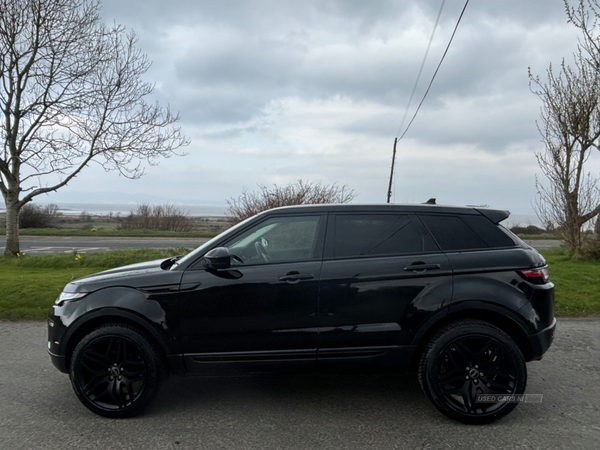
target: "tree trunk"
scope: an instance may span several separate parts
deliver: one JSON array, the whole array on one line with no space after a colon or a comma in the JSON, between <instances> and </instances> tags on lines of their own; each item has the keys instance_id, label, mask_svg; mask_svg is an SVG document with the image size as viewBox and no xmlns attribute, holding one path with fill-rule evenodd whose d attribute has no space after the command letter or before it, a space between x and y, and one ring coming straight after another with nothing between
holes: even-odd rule
<instances>
[{"instance_id":1,"label":"tree trunk","mask_svg":"<svg viewBox=\"0 0 600 450\"><path fill-rule=\"evenodd\" d=\"M4 255L15 255L20 252L19 241L19 210L18 203L7 201L6 204L6 245Z\"/></svg>"},{"instance_id":2,"label":"tree trunk","mask_svg":"<svg viewBox=\"0 0 600 450\"><path fill-rule=\"evenodd\" d=\"M600 216L597 216L596 221L594 228L593 241L593 246L596 251L600 250Z\"/></svg>"}]
</instances>

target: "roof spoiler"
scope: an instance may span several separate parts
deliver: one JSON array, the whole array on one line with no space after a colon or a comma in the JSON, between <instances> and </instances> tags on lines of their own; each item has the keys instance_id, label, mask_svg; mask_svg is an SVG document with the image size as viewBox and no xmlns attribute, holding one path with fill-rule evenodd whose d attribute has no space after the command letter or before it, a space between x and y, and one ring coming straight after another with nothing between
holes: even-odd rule
<instances>
[{"instance_id":1,"label":"roof spoiler","mask_svg":"<svg viewBox=\"0 0 600 450\"><path fill-rule=\"evenodd\" d=\"M510 216L510 212L506 210L485 209L473 208L477 211L486 217L494 223L497 224L502 221L506 219Z\"/></svg>"}]
</instances>

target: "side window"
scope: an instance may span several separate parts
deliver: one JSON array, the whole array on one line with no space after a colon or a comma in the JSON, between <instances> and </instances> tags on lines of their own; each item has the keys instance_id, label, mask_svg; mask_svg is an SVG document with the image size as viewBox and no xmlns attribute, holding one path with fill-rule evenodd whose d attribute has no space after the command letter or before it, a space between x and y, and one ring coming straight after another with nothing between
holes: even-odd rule
<instances>
[{"instance_id":1,"label":"side window","mask_svg":"<svg viewBox=\"0 0 600 450\"><path fill-rule=\"evenodd\" d=\"M420 215L419 217L427 227L440 246L445 251L450 251L469 250L485 248L489 247L487 243L482 239L468 226L457 216L425 215Z\"/></svg>"},{"instance_id":2,"label":"side window","mask_svg":"<svg viewBox=\"0 0 600 450\"><path fill-rule=\"evenodd\" d=\"M483 216L463 216L461 219L487 243L489 247L513 247L517 245L512 238L500 228L500 226L495 224L487 218Z\"/></svg>"},{"instance_id":3,"label":"side window","mask_svg":"<svg viewBox=\"0 0 600 450\"><path fill-rule=\"evenodd\" d=\"M266 220L239 235L229 242L224 244L230 251L232 258L232 265L253 264L276 262L287 262L309 260L320 255L316 255L317 239L320 220L320 216L299 216L295 217L274 217Z\"/></svg>"},{"instance_id":4,"label":"side window","mask_svg":"<svg viewBox=\"0 0 600 450\"><path fill-rule=\"evenodd\" d=\"M330 251L333 257L345 257L419 253L437 250L435 244L429 235L423 235L418 227L413 224L408 215L388 214L341 214L334 217L334 230L330 235L333 241Z\"/></svg>"}]
</instances>

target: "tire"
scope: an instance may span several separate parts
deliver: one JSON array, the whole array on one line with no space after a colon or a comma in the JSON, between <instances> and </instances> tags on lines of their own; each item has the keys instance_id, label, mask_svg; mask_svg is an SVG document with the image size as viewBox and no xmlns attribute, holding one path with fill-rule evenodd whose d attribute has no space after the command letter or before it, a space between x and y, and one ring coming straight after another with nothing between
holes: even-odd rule
<instances>
[{"instance_id":1,"label":"tire","mask_svg":"<svg viewBox=\"0 0 600 450\"><path fill-rule=\"evenodd\" d=\"M427 396L437 409L450 418L468 424L483 424L490 423L506 415L516 407L518 403L502 400L491 403L477 402L477 394L508 396L522 395L525 391L527 376L525 361L519 348L509 336L497 327L482 321L471 320L453 323L443 328L432 337L422 353L418 370L419 383Z\"/></svg>"},{"instance_id":2,"label":"tire","mask_svg":"<svg viewBox=\"0 0 600 450\"><path fill-rule=\"evenodd\" d=\"M165 367L160 351L154 343L139 329L127 324L115 323L99 327L82 338L74 350L70 366L70 377L74 391L81 402L94 413L111 418L122 418L134 416L143 410L154 398L166 376Z\"/></svg>"}]
</instances>

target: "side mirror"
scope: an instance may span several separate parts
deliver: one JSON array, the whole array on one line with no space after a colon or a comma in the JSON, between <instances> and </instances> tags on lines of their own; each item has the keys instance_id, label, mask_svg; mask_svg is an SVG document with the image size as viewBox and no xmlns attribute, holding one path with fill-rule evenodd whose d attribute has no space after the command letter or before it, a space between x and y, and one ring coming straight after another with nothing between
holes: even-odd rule
<instances>
[{"instance_id":1,"label":"side mirror","mask_svg":"<svg viewBox=\"0 0 600 450\"><path fill-rule=\"evenodd\" d=\"M227 269L231 267L231 257L228 248L224 247L218 247L211 250L204 255L203 262L204 268L216 270L223 269Z\"/></svg>"}]
</instances>

